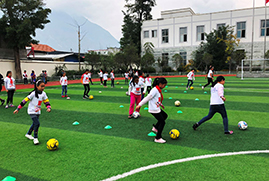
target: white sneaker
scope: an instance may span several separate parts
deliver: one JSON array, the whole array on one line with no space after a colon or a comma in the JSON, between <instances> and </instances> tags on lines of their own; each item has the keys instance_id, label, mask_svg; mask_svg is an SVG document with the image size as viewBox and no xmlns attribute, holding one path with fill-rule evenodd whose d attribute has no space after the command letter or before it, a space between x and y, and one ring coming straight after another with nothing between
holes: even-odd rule
<instances>
[{"instance_id":1,"label":"white sneaker","mask_svg":"<svg viewBox=\"0 0 269 181\"><path fill-rule=\"evenodd\" d=\"M32 135L26 134L25 137L31 140L35 139L34 138Z\"/></svg>"},{"instance_id":2,"label":"white sneaker","mask_svg":"<svg viewBox=\"0 0 269 181\"><path fill-rule=\"evenodd\" d=\"M204 90L204 86L202 86L202 90Z\"/></svg>"},{"instance_id":3,"label":"white sneaker","mask_svg":"<svg viewBox=\"0 0 269 181\"><path fill-rule=\"evenodd\" d=\"M33 141L35 145L39 144L38 138L34 138Z\"/></svg>"},{"instance_id":4,"label":"white sneaker","mask_svg":"<svg viewBox=\"0 0 269 181\"><path fill-rule=\"evenodd\" d=\"M6 109L10 107L8 106L7 104L5 107Z\"/></svg>"},{"instance_id":5,"label":"white sneaker","mask_svg":"<svg viewBox=\"0 0 269 181\"><path fill-rule=\"evenodd\" d=\"M159 143L166 143L166 140L165 140L161 138L159 139L155 139L154 142Z\"/></svg>"}]
</instances>

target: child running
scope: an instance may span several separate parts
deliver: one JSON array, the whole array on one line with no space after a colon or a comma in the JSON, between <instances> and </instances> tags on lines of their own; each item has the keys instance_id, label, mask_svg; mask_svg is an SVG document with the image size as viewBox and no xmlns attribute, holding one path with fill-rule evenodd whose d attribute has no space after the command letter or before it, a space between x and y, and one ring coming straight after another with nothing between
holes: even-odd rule
<instances>
[{"instance_id":1,"label":"child running","mask_svg":"<svg viewBox=\"0 0 269 181\"><path fill-rule=\"evenodd\" d=\"M134 111L135 104L137 105L139 104L141 100L141 87L144 86L145 88L145 84L141 82L139 82L139 78L138 76L134 76L129 85L128 94L129 96L130 94L130 100L129 115L128 117L129 119L133 117L132 116ZM146 89L144 89L144 92L142 94L145 94ZM138 112L141 110L135 110Z\"/></svg>"},{"instance_id":2,"label":"child running","mask_svg":"<svg viewBox=\"0 0 269 181\"><path fill-rule=\"evenodd\" d=\"M5 108L7 109L9 107L16 107L13 104L13 98L16 86L15 88L15 80L12 76L12 72L11 71L7 71L6 78L4 79L4 83L6 90L8 99L7 97L7 99Z\"/></svg>"},{"instance_id":3,"label":"child running","mask_svg":"<svg viewBox=\"0 0 269 181\"><path fill-rule=\"evenodd\" d=\"M155 87L149 92L151 93L141 101L136 108L136 109L140 110L141 106L148 102L148 112L152 114L157 120L158 121L156 125L153 125L152 131L156 132L157 134L154 141L158 143L164 143L167 141L162 138L162 132L165 125L165 120L166 120L168 116L160 107L162 107L164 110L164 106L162 105L163 97L162 92L161 90L167 85L167 81L165 78L161 77L159 78L155 78L155 79L152 86Z\"/></svg>"},{"instance_id":4,"label":"child running","mask_svg":"<svg viewBox=\"0 0 269 181\"><path fill-rule=\"evenodd\" d=\"M186 89L187 91L189 87L190 88L193 84L193 80L195 80L194 71L194 69L190 69L192 70L187 74L188 80L187 87L186 85Z\"/></svg>"},{"instance_id":5,"label":"child running","mask_svg":"<svg viewBox=\"0 0 269 181\"><path fill-rule=\"evenodd\" d=\"M107 88L107 84L108 74L106 70L105 73L103 75L104 83L104 87Z\"/></svg>"},{"instance_id":6,"label":"child running","mask_svg":"<svg viewBox=\"0 0 269 181\"><path fill-rule=\"evenodd\" d=\"M111 88L112 88L116 87L114 85L115 74L114 76L114 70L111 70L110 76L111 80Z\"/></svg>"},{"instance_id":7,"label":"child running","mask_svg":"<svg viewBox=\"0 0 269 181\"><path fill-rule=\"evenodd\" d=\"M152 83L152 79L151 79L149 74L148 73L145 79L145 83L147 88L148 95L150 93L152 86L151 88Z\"/></svg>"},{"instance_id":8,"label":"child running","mask_svg":"<svg viewBox=\"0 0 269 181\"><path fill-rule=\"evenodd\" d=\"M51 107L47 96L45 92L44 91L45 87L45 83L42 81L40 80L36 82L35 89L31 92L29 94L20 104L17 109L12 113L17 114L22 107L29 101L30 101L28 107L28 113L30 116L33 122L29 130L25 136L27 138L31 140L33 140L33 142L35 145L39 144L38 135L38 130L40 125L39 118L39 117L41 113L41 106L42 102L44 103L47 109L47 112L51 112ZM34 136L33 138L32 133L34 130Z\"/></svg>"},{"instance_id":9,"label":"child running","mask_svg":"<svg viewBox=\"0 0 269 181\"><path fill-rule=\"evenodd\" d=\"M212 83L211 92L210 105L210 109L208 115L203 118L197 123L196 122L193 126L193 129L196 130L200 125L213 117L216 112L220 113L223 119L224 130L224 134L233 134L233 131L229 131L228 128L228 120L226 110L224 104L224 103L226 100L226 98L224 96L224 90L225 78L222 76L218 76L216 80Z\"/></svg>"},{"instance_id":10,"label":"child running","mask_svg":"<svg viewBox=\"0 0 269 181\"><path fill-rule=\"evenodd\" d=\"M85 73L81 76L81 83L83 84L84 88L84 92L83 99L89 98L89 95L88 94L90 90L89 81L89 77L88 72L89 74L89 69L86 69Z\"/></svg>"},{"instance_id":11,"label":"child running","mask_svg":"<svg viewBox=\"0 0 269 181\"><path fill-rule=\"evenodd\" d=\"M204 89L204 88L210 84L211 82L213 86L213 73L214 67L212 66L210 66L209 69L207 76L208 83L203 86L202 87L203 91Z\"/></svg>"},{"instance_id":12,"label":"child running","mask_svg":"<svg viewBox=\"0 0 269 181\"><path fill-rule=\"evenodd\" d=\"M61 79L60 77L60 82L62 86L62 92L61 97L63 97L61 98L68 97L67 92L67 87L68 83L67 79L66 72L63 72Z\"/></svg>"}]
</instances>

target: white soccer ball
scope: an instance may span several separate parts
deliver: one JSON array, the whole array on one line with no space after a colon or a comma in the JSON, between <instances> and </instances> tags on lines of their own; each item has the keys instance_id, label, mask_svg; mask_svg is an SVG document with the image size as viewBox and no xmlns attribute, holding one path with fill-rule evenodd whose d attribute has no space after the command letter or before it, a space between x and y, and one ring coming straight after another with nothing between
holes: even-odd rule
<instances>
[{"instance_id":1,"label":"white soccer ball","mask_svg":"<svg viewBox=\"0 0 269 181\"><path fill-rule=\"evenodd\" d=\"M248 125L245 121L240 121L238 124L239 129L243 130L247 129Z\"/></svg>"},{"instance_id":2,"label":"white soccer ball","mask_svg":"<svg viewBox=\"0 0 269 181\"><path fill-rule=\"evenodd\" d=\"M68 100L71 98L69 97L65 98Z\"/></svg>"},{"instance_id":3,"label":"white soccer ball","mask_svg":"<svg viewBox=\"0 0 269 181\"><path fill-rule=\"evenodd\" d=\"M133 114L133 116L135 119L139 117L140 116L139 112L135 111Z\"/></svg>"},{"instance_id":4,"label":"white soccer ball","mask_svg":"<svg viewBox=\"0 0 269 181\"><path fill-rule=\"evenodd\" d=\"M100 90L99 93L102 93Z\"/></svg>"},{"instance_id":5,"label":"white soccer ball","mask_svg":"<svg viewBox=\"0 0 269 181\"><path fill-rule=\"evenodd\" d=\"M129 96L129 94L130 93L126 92L126 95Z\"/></svg>"},{"instance_id":6,"label":"white soccer ball","mask_svg":"<svg viewBox=\"0 0 269 181\"><path fill-rule=\"evenodd\" d=\"M181 105L180 101L176 100L178 101L175 101L175 106L179 107Z\"/></svg>"}]
</instances>

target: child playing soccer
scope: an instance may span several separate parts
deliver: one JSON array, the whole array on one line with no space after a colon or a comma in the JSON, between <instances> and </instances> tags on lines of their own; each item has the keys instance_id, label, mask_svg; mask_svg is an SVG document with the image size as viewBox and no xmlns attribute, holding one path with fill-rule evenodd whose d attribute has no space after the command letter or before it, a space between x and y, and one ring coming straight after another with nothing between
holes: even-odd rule
<instances>
[{"instance_id":1,"label":"child playing soccer","mask_svg":"<svg viewBox=\"0 0 269 181\"><path fill-rule=\"evenodd\" d=\"M89 77L88 72L89 74L89 69L86 69L85 73L81 76L81 83L83 84L84 88L84 92L83 99L89 98L89 95L88 94L90 90L89 81Z\"/></svg>"},{"instance_id":2,"label":"child playing soccer","mask_svg":"<svg viewBox=\"0 0 269 181\"><path fill-rule=\"evenodd\" d=\"M61 93L62 98L67 97L68 97L67 94L67 87L68 83L66 74L64 71L61 78L60 77L60 82L62 86L62 95Z\"/></svg>"},{"instance_id":3,"label":"child playing soccer","mask_svg":"<svg viewBox=\"0 0 269 181\"><path fill-rule=\"evenodd\" d=\"M208 115L203 118L197 123L196 122L193 126L193 129L196 130L200 125L213 117L216 112L220 113L223 119L224 130L224 134L233 134L233 131L229 131L228 128L228 120L226 110L224 104L224 103L226 100L226 98L224 96L224 90L225 78L222 76L218 76L216 80L216 81L213 82L211 89L210 108Z\"/></svg>"},{"instance_id":4,"label":"child playing soccer","mask_svg":"<svg viewBox=\"0 0 269 181\"><path fill-rule=\"evenodd\" d=\"M104 74L103 73L104 85L105 89L107 86L107 84L108 74L106 70Z\"/></svg>"},{"instance_id":5,"label":"child playing soccer","mask_svg":"<svg viewBox=\"0 0 269 181\"><path fill-rule=\"evenodd\" d=\"M204 89L204 88L210 84L211 82L213 86L213 76L214 72L213 74L214 67L212 65L211 67L210 65L209 70L207 75L208 83L203 86L202 87L203 91Z\"/></svg>"},{"instance_id":6,"label":"child playing soccer","mask_svg":"<svg viewBox=\"0 0 269 181\"><path fill-rule=\"evenodd\" d=\"M140 102L136 108L136 109L140 110L141 106L148 102L148 108L149 106L148 112L152 114L157 120L158 121L156 125L153 125L152 131L156 132L157 134L154 141L158 143L163 143L167 142L162 138L162 132L165 125L165 120L166 120L168 116L160 107L162 107L164 110L164 106L162 105L163 97L162 92L161 90L167 85L167 81L165 78L161 77L159 78L155 78L155 79L152 86L154 87L146 97Z\"/></svg>"},{"instance_id":7,"label":"child playing soccer","mask_svg":"<svg viewBox=\"0 0 269 181\"><path fill-rule=\"evenodd\" d=\"M14 114L17 114L22 107L29 101L30 101L28 107L28 113L33 121L33 123L30 128L25 137L31 140L33 140L33 142L35 145L39 144L38 135L38 130L40 125L39 118L39 117L41 113L41 106L42 102L46 105L47 109L47 112L51 112L51 107L47 96L45 92L44 93L45 83L42 81L40 80L36 82L35 89L31 92L30 92L28 96L24 99L23 100L18 107L14 112ZM34 136L33 138L32 133L34 130Z\"/></svg>"},{"instance_id":8,"label":"child playing soccer","mask_svg":"<svg viewBox=\"0 0 269 181\"><path fill-rule=\"evenodd\" d=\"M114 85L115 74L114 76L114 70L111 70L110 76L111 80L111 88L112 88L116 87Z\"/></svg>"},{"instance_id":9,"label":"child playing soccer","mask_svg":"<svg viewBox=\"0 0 269 181\"><path fill-rule=\"evenodd\" d=\"M190 69L192 70L187 74L188 80L187 87L186 85L186 89L187 91L189 87L190 88L193 84L193 80L195 80L194 71L194 69Z\"/></svg>"},{"instance_id":10,"label":"child playing soccer","mask_svg":"<svg viewBox=\"0 0 269 181\"><path fill-rule=\"evenodd\" d=\"M130 94L130 100L129 115L128 117L129 119L133 117L132 116L134 111L135 104L137 105L139 104L141 100L141 87L146 85L143 83L139 82L139 78L138 76L134 76L129 85L128 94L129 96ZM145 94L146 89L144 89L144 92L142 94ZM135 110L138 112L139 112L139 110Z\"/></svg>"},{"instance_id":11,"label":"child playing soccer","mask_svg":"<svg viewBox=\"0 0 269 181\"><path fill-rule=\"evenodd\" d=\"M7 97L7 99L5 108L12 107L16 107L13 104L13 98L16 86L15 88L15 80L12 76L12 72L11 71L7 71L6 78L4 79L4 83L6 90L8 99ZM10 106L9 104L10 102Z\"/></svg>"},{"instance_id":12,"label":"child playing soccer","mask_svg":"<svg viewBox=\"0 0 269 181\"><path fill-rule=\"evenodd\" d=\"M152 86L151 88L152 80L149 76L150 76L148 73L145 79L145 83L147 88L148 95L150 93Z\"/></svg>"}]
</instances>

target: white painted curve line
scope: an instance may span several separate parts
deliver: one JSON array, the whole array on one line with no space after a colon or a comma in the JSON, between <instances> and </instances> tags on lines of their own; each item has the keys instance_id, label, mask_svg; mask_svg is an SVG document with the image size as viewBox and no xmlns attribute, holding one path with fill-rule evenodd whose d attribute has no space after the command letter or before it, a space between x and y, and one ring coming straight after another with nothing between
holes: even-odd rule
<instances>
[{"instance_id":1,"label":"white painted curve line","mask_svg":"<svg viewBox=\"0 0 269 181\"><path fill-rule=\"evenodd\" d=\"M255 151L248 151L232 152L215 154L205 155L192 157L186 158L160 163L155 164L142 167L138 168L122 174L108 178L101 181L114 181L140 172L151 169L163 166L165 166L178 163L186 162L190 161L203 159L217 157L230 156L235 155L252 154L265 153L269 153L269 150L259 150Z\"/></svg>"}]
</instances>

